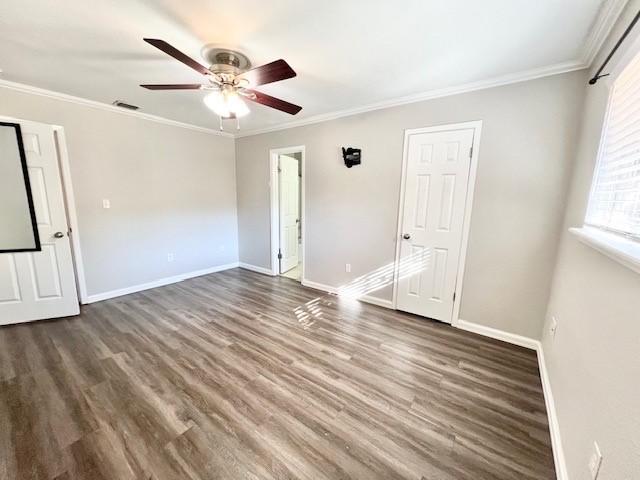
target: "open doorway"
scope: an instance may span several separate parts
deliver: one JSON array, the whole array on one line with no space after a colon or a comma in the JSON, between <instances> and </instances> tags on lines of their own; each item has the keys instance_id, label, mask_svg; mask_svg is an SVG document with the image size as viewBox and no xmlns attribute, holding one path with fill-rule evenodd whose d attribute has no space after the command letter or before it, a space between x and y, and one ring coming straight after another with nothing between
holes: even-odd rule
<instances>
[{"instance_id":1,"label":"open doorway","mask_svg":"<svg viewBox=\"0 0 640 480\"><path fill-rule=\"evenodd\" d=\"M271 234L272 274L279 275L301 282L304 277L304 171L305 151L304 146L297 146L271 150L270 155L271 177Z\"/></svg>"}]
</instances>

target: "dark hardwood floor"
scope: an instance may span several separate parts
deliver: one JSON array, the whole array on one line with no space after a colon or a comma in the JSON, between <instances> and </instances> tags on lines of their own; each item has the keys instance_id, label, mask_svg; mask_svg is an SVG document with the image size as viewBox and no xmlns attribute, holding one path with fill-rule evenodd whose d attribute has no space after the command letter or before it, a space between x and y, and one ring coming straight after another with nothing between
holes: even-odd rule
<instances>
[{"instance_id":1,"label":"dark hardwood floor","mask_svg":"<svg viewBox=\"0 0 640 480\"><path fill-rule=\"evenodd\" d=\"M236 269L83 307L79 317L0 328L0 479L314 479L427 479L431 480L490 479L555 479L546 413L535 353L418 317L328 295L302 287L290 278L274 278Z\"/></svg>"}]
</instances>

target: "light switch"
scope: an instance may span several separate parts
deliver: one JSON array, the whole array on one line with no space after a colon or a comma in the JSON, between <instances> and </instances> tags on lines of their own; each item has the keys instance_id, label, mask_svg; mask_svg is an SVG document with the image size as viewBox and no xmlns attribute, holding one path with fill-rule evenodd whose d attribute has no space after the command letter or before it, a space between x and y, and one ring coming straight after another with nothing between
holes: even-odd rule
<instances>
[{"instance_id":1,"label":"light switch","mask_svg":"<svg viewBox=\"0 0 640 480\"><path fill-rule=\"evenodd\" d=\"M104 199L103 198L102 203L104 209L109 209L110 207L110 200L108 199Z\"/></svg>"}]
</instances>

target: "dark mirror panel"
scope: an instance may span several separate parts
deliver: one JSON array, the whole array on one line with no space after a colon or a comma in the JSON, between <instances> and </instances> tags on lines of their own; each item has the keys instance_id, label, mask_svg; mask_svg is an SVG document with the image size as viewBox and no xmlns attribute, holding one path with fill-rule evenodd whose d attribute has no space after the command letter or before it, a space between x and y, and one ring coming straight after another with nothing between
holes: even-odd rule
<instances>
[{"instance_id":1,"label":"dark mirror panel","mask_svg":"<svg viewBox=\"0 0 640 480\"><path fill-rule=\"evenodd\" d=\"M40 251L40 243L37 228L34 206L30 186L25 153L23 147L21 130L19 124L0 122L0 253L28 251Z\"/></svg>"}]
</instances>

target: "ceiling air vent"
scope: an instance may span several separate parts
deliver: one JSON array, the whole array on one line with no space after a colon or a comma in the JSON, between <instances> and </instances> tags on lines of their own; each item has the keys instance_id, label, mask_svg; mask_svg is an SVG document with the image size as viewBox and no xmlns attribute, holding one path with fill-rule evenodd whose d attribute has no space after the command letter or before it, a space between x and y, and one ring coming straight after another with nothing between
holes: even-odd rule
<instances>
[{"instance_id":1,"label":"ceiling air vent","mask_svg":"<svg viewBox=\"0 0 640 480\"><path fill-rule=\"evenodd\" d=\"M139 107L134 105L128 104L119 100L115 100L117 101L112 102L113 105L119 107L130 110L134 111L139 109Z\"/></svg>"}]
</instances>

